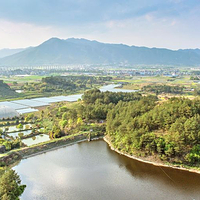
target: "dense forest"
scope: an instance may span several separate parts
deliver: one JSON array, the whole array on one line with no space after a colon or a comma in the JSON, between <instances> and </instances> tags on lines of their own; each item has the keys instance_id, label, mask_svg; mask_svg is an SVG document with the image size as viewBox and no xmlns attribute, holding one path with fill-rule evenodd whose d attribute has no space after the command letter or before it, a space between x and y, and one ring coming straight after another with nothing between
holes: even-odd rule
<instances>
[{"instance_id":1,"label":"dense forest","mask_svg":"<svg viewBox=\"0 0 200 200\"><path fill-rule=\"evenodd\" d=\"M199 166L200 160L200 100L192 100L181 98L172 98L166 102L160 103L157 102L156 98L143 97L143 98L135 102L119 102L113 109L108 112L107 119L107 133L111 140L111 141L115 148L133 155L144 156L155 156L162 160L177 163L182 163L190 165L195 165Z\"/></svg>"}]
</instances>

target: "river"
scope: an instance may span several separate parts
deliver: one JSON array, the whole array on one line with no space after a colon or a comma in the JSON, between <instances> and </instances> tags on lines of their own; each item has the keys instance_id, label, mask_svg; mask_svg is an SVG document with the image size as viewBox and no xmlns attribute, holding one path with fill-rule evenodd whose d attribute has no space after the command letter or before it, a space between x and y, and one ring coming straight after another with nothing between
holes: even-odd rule
<instances>
[{"instance_id":1,"label":"river","mask_svg":"<svg viewBox=\"0 0 200 200\"><path fill-rule=\"evenodd\" d=\"M118 154L110 149L108 144L101 140L98 141L84 142L55 150L23 160L16 166L14 168L20 176L22 183L28 185L22 196L22 200L97 200L161 200L200 200L200 175L184 171L168 168L158 167L137 161Z\"/></svg>"}]
</instances>

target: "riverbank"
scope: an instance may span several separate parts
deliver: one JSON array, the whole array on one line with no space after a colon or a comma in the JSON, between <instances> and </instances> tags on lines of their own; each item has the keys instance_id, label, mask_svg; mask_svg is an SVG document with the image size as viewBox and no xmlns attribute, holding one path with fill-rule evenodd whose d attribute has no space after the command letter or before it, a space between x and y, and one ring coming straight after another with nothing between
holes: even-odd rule
<instances>
[{"instance_id":1,"label":"riverbank","mask_svg":"<svg viewBox=\"0 0 200 200\"><path fill-rule=\"evenodd\" d=\"M112 144L106 136L102 138L104 139L103 140L108 144L111 149L112 150L118 153L119 154L127 157L138 161L141 162L149 164L160 167L170 168L186 171L194 173L200 174L200 168L199 170L190 168L186 168L181 166L179 167L180 166L175 166L171 164L161 163L156 162L147 160L144 159L146 158L141 158L124 153L116 149L112 146Z\"/></svg>"},{"instance_id":2,"label":"riverbank","mask_svg":"<svg viewBox=\"0 0 200 200\"><path fill-rule=\"evenodd\" d=\"M35 145L32 146L19 149L12 150L12 151L0 157L0 167L3 166L7 166L11 165L16 162L21 161L19 160L24 159L41 154L47 152L51 151L70 145L78 143L83 141L87 141L88 139L88 135L86 134L75 134L77 135L73 135L64 137L57 139L52 140ZM100 139L98 138L103 138L103 134L98 134L100 135L93 135L91 136L91 140Z\"/></svg>"}]
</instances>

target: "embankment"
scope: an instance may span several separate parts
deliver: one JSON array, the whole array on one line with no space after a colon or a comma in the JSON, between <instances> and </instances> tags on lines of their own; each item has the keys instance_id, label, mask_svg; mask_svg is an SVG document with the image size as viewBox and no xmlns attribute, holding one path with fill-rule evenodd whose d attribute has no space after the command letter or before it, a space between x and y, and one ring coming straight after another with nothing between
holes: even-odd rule
<instances>
[{"instance_id":1,"label":"embankment","mask_svg":"<svg viewBox=\"0 0 200 200\"><path fill-rule=\"evenodd\" d=\"M3 166L8 166L16 162L26 158L50 151L55 150L59 148L73 144L79 142L88 140L88 135L86 134L78 134L80 135L76 135L68 136L57 139L52 140L42 143L28 147L20 148L22 149L17 149L13 150L1 157L0 158L0 167ZM95 139L102 138L103 136L103 134L98 134L100 135L93 135L92 134L91 139Z\"/></svg>"}]
</instances>

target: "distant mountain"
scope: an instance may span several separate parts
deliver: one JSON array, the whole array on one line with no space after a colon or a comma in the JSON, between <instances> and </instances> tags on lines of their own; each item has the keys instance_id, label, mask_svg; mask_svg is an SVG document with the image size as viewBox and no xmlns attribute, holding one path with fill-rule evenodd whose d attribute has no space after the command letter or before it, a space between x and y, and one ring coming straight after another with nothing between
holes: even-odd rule
<instances>
[{"instance_id":1,"label":"distant mountain","mask_svg":"<svg viewBox=\"0 0 200 200\"><path fill-rule=\"evenodd\" d=\"M15 54L20 52L26 49L22 48L18 48L20 49L1 49L0 52L0 58L1 58Z\"/></svg>"},{"instance_id":2,"label":"distant mountain","mask_svg":"<svg viewBox=\"0 0 200 200\"><path fill-rule=\"evenodd\" d=\"M80 64L121 64L123 63L135 65L137 64L154 65L158 64L161 65L200 65L200 57L199 50L181 50L175 51L167 49L131 46L120 44L111 44L101 43L96 41L92 41L83 39L76 39L72 38L65 40L60 39L56 38L52 38L39 45L40 46L30 48L23 51L10 56L5 57L0 59L0 66L28 66L49 65Z\"/></svg>"},{"instance_id":3,"label":"distant mountain","mask_svg":"<svg viewBox=\"0 0 200 200\"><path fill-rule=\"evenodd\" d=\"M179 51L190 53L195 53L199 55L200 55L200 49L196 48L198 49L180 49Z\"/></svg>"}]
</instances>

